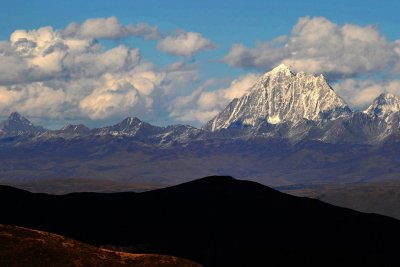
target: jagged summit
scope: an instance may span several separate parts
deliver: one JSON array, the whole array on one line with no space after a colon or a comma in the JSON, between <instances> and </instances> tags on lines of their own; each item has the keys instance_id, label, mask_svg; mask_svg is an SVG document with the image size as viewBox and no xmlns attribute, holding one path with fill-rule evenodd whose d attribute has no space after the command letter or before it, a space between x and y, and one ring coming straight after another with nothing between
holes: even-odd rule
<instances>
[{"instance_id":1,"label":"jagged summit","mask_svg":"<svg viewBox=\"0 0 400 267\"><path fill-rule=\"evenodd\" d=\"M90 129L86 126L82 124L74 125L75 124L70 124L65 126L59 131L66 133L81 134L85 134L90 132Z\"/></svg>"},{"instance_id":2,"label":"jagged summit","mask_svg":"<svg viewBox=\"0 0 400 267\"><path fill-rule=\"evenodd\" d=\"M103 135L119 135L134 136L137 132L145 123L143 122L139 119L135 117L127 117L119 123L116 124L112 126L109 126L97 129L98 134Z\"/></svg>"},{"instance_id":3,"label":"jagged summit","mask_svg":"<svg viewBox=\"0 0 400 267\"><path fill-rule=\"evenodd\" d=\"M22 123L30 125L32 125L32 124L29 120L22 116L17 112L12 112L7 119L7 121L11 123L14 122Z\"/></svg>"},{"instance_id":4,"label":"jagged summit","mask_svg":"<svg viewBox=\"0 0 400 267\"><path fill-rule=\"evenodd\" d=\"M389 93L381 93L373 102L373 103L363 112L369 115L374 117L378 117L382 119L386 119L387 118L394 113L399 112L400 110L400 98L393 94Z\"/></svg>"},{"instance_id":5,"label":"jagged summit","mask_svg":"<svg viewBox=\"0 0 400 267\"><path fill-rule=\"evenodd\" d=\"M135 117L127 117L121 122L114 125L101 128L94 129L93 132L96 135L110 135L117 136L144 137L148 137L162 132L164 128L156 126L154 126Z\"/></svg>"},{"instance_id":6,"label":"jagged summit","mask_svg":"<svg viewBox=\"0 0 400 267\"><path fill-rule=\"evenodd\" d=\"M60 129L63 131L70 131L68 130L76 131L82 129L89 129L88 127L82 124L69 124Z\"/></svg>"},{"instance_id":7,"label":"jagged summit","mask_svg":"<svg viewBox=\"0 0 400 267\"><path fill-rule=\"evenodd\" d=\"M34 124L16 112L11 113L7 119L0 123L0 139L18 141L23 140L45 140L55 138L61 138L65 139L107 137L111 136L134 138L141 141L164 146L175 144L188 144L194 141L224 138L251 138L284 139L294 143L304 140L315 140L330 143L348 142L353 143L376 143L385 140L391 136L400 135L400 98L390 93L380 94L367 109L362 112L352 112L345 102L335 93L326 80L323 75L315 76L302 72L294 73L286 65L282 64L261 76L245 95L232 101L222 112L200 129L185 125L173 125L165 127L152 125L135 117L128 117L116 124L99 128L91 129L82 124L76 125L68 125L59 130L48 130ZM23 137L14 139L9 137Z\"/></svg>"},{"instance_id":8,"label":"jagged summit","mask_svg":"<svg viewBox=\"0 0 400 267\"><path fill-rule=\"evenodd\" d=\"M248 93L238 99L234 99L222 112L206 124L204 128L208 130L214 131L225 128L248 126L256 126L258 123L266 121L271 124L277 124L285 122L296 123L303 120L320 121L326 119L333 119L350 114L351 110L344 101L336 94L328 83L323 75L315 76L301 72L294 74L286 65L282 64L261 76Z\"/></svg>"},{"instance_id":9,"label":"jagged summit","mask_svg":"<svg viewBox=\"0 0 400 267\"><path fill-rule=\"evenodd\" d=\"M128 117L124 119L120 124L131 125L135 125L141 123L142 121L136 117Z\"/></svg>"},{"instance_id":10,"label":"jagged summit","mask_svg":"<svg viewBox=\"0 0 400 267\"><path fill-rule=\"evenodd\" d=\"M141 127L144 123L139 119L135 117L128 117L124 119L124 120L117 124L113 126L112 125L113 130L127 132L134 130L135 130L139 127Z\"/></svg>"},{"instance_id":11,"label":"jagged summit","mask_svg":"<svg viewBox=\"0 0 400 267\"><path fill-rule=\"evenodd\" d=\"M268 74L275 74L282 73L286 75L294 75L294 74L288 66L282 63L282 64L279 65L273 69L269 72L265 73Z\"/></svg>"},{"instance_id":12,"label":"jagged summit","mask_svg":"<svg viewBox=\"0 0 400 267\"><path fill-rule=\"evenodd\" d=\"M33 125L30 121L16 112L12 112L9 116L5 121L0 122L0 135L5 136L13 136L24 135L35 134L40 132L43 131L43 128L38 126Z\"/></svg>"},{"instance_id":13,"label":"jagged summit","mask_svg":"<svg viewBox=\"0 0 400 267\"><path fill-rule=\"evenodd\" d=\"M13 112L9 115L8 119L18 119L23 117L17 112Z\"/></svg>"}]
</instances>

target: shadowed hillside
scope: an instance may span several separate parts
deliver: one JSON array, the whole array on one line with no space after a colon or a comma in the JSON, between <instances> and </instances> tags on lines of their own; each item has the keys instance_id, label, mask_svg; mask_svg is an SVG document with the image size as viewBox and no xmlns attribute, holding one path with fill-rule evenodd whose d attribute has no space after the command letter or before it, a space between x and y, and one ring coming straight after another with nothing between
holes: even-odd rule
<instances>
[{"instance_id":1,"label":"shadowed hillside","mask_svg":"<svg viewBox=\"0 0 400 267\"><path fill-rule=\"evenodd\" d=\"M313 199L290 196L254 182L236 180L230 177L208 177L199 180L163 189L140 193L115 193L111 194L89 193L77 193L58 196L42 194L35 194L5 186L0 187L0 208L2 212L0 223L13 224L57 233L96 245L113 245L138 253L150 253L172 255L190 259L208 266L258 266L262 263L270 263L274 266L292 266L296 265L319 266L335 266L352 264L356 266L387 266L400 264L397 245L400 238L400 222L391 218L374 214L366 214L343 208L336 207Z\"/></svg>"},{"instance_id":2,"label":"shadowed hillside","mask_svg":"<svg viewBox=\"0 0 400 267\"><path fill-rule=\"evenodd\" d=\"M55 266L59 267L70 266L89 266L120 267L124 266L129 267L172 267L176 266L187 267L202 267L190 261L170 256L141 254L133 254L98 248L57 235L41 231L13 226L4 225L0 225L0 266L29 266L34 267Z\"/></svg>"}]
</instances>

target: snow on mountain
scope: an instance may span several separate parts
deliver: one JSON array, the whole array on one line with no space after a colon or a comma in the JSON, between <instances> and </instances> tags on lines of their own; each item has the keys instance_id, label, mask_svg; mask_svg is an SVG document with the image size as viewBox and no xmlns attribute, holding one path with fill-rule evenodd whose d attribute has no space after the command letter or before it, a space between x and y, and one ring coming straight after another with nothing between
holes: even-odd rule
<instances>
[{"instance_id":1,"label":"snow on mountain","mask_svg":"<svg viewBox=\"0 0 400 267\"><path fill-rule=\"evenodd\" d=\"M365 115L366 114L377 122L375 124L379 123L384 125L385 129L380 135L382 140L393 134L400 134L400 98L392 94L388 93L384 93L379 95L367 109L363 111Z\"/></svg>"},{"instance_id":2,"label":"snow on mountain","mask_svg":"<svg viewBox=\"0 0 400 267\"><path fill-rule=\"evenodd\" d=\"M400 98L392 94L388 93L383 93L377 97L373 102L364 112L365 113L373 117L378 117L387 121L390 116L395 113L400 111Z\"/></svg>"},{"instance_id":3,"label":"snow on mountain","mask_svg":"<svg viewBox=\"0 0 400 267\"><path fill-rule=\"evenodd\" d=\"M86 133L90 131L90 129L86 126L82 124L76 125L75 125L70 124L65 126L59 131L62 131L68 133Z\"/></svg>"},{"instance_id":4,"label":"snow on mountain","mask_svg":"<svg viewBox=\"0 0 400 267\"><path fill-rule=\"evenodd\" d=\"M112 126L105 127L92 130L93 134L102 136L106 135L117 136L123 136L134 137L139 140L146 140L149 142L156 144L169 144L175 142L187 142L195 138L199 130L193 127L186 125L175 125L164 127L155 126L148 123L142 121L135 117L128 117L121 122Z\"/></svg>"},{"instance_id":5,"label":"snow on mountain","mask_svg":"<svg viewBox=\"0 0 400 267\"><path fill-rule=\"evenodd\" d=\"M45 139L54 138L61 137L59 138L69 139L82 137L87 136L91 134L91 130L86 126L82 124L75 125L71 124L65 126L59 130L48 130L44 132L37 136L38 139Z\"/></svg>"},{"instance_id":6,"label":"snow on mountain","mask_svg":"<svg viewBox=\"0 0 400 267\"><path fill-rule=\"evenodd\" d=\"M82 124L75 125L69 124L62 128L61 130L55 132L61 137L68 138L70 138L82 136L89 135L91 131L88 127Z\"/></svg>"},{"instance_id":7,"label":"snow on mountain","mask_svg":"<svg viewBox=\"0 0 400 267\"><path fill-rule=\"evenodd\" d=\"M95 134L98 135L103 135L124 136L135 136L140 129L144 126L151 126L151 125L144 122L135 117L128 117L121 122L112 126L109 126L101 128L95 129Z\"/></svg>"},{"instance_id":8,"label":"snow on mountain","mask_svg":"<svg viewBox=\"0 0 400 267\"><path fill-rule=\"evenodd\" d=\"M83 125L68 125L59 130L47 130L36 126L17 113L12 113L7 120L0 123L0 137L22 136L27 137L34 137L31 141L58 138L68 139L79 138L99 138L128 137L136 141L154 145L169 146L177 143L186 144L193 142L210 140L215 141L225 139L277 138L287 140L293 144L303 140L310 140L328 143L352 143L356 144L378 143L386 139L390 136L400 136L400 98L390 93L380 94L364 112L353 112L341 98L335 93L326 80L323 75L315 76L302 72L294 73L286 66L282 64L261 76L248 92L240 98L236 98L219 114L205 125L202 130L186 125L173 125L165 127L155 126L142 121L135 117L129 117L114 125L94 129L90 129Z\"/></svg>"},{"instance_id":9,"label":"snow on mountain","mask_svg":"<svg viewBox=\"0 0 400 267\"><path fill-rule=\"evenodd\" d=\"M351 110L344 101L335 93L326 80L323 75L317 76L309 75L302 72L295 74L286 66L282 64L261 76L248 93L238 99L234 99L223 111L204 126L205 130L216 131L225 128L240 126L256 126L258 123L267 121L270 124L278 124L286 122L290 122L296 124L303 120L320 121L326 119L333 119L351 114Z\"/></svg>"}]
</instances>

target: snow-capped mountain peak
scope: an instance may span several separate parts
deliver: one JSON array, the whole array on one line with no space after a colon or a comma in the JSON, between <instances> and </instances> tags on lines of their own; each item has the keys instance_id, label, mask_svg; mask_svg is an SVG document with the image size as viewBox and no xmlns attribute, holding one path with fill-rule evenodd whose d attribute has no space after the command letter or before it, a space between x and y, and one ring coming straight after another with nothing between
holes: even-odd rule
<instances>
[{"instance_id":1,"label":"snow-capped mountain peak","mask_svg":"<svg viewBox=\"0 0 400 267\"><path fill-rule=\"evenodd\" d=\"M135 117L128 117L121 121L121 122L114 125L96 129L95 130L96 133L101 135L128 136L132 136L136 135L137 131L146 123L143 122L139 119Z\"/></svg>"},{"instance_id":2,"label":"snow-capped mountain peak","mask_svg":"<svg viewBox=\"0 0 400 267\"><path fill-rule=\"evenodd\" d=\"M254 126L260 122L267 122L271 124L277 124L286 122L295 123L304 120L319 121L327 119L334 119L342 116L351 114L351 110L344 101L333 90L328 83L323 75L317 76L310 75L303 72L294 74L286 65L282 64L261 76L249 91L245 95L238 99L234 99L222 112L204 126L205 129L215 131L220 129L238 126Z\"/></svg>"},{"instance_id":3,"label":"snow-capped mountain peak","mask_svg":"<svg viewBox=\"0 0 400 267\"><path fill-rule=\"evenodd\" d=\"M272 75L283 74L289 76L295 75L294 74L287 65L283 64L281 64L279 65L271 70L271 71L266 73L266 75Z\"/></svg>"},{"instance_id":4,"label":"snow-capped mountain peak","mask_svg":"<svg viewBox=\"0 0 400 267\"><path fill-rule=\"evenodd\" d=\"M378 117L382 119L386 119L392 114L400 111L400 98L393 94L389 93L381 93L373 102L364 112L365 113L369 115L374 117Z\"/></svg>"},{"instance_id":5,"label":"snow-capped mountain peak","mask_svg":"<svg viewBox=\"0 0 400 267\"><path fill-rule=\"evenodd\" d=\"M65 126L60 130L60 131L68 133L86 133L90 131L90 129L86 126L82 124L72 125L74 124L70 124Z\"/></svg>"},{"instance_id":6,"label":"snow-capped mountain peak","mask_svg":"<svg viewBox=\"0 0 400 267\"><path fill-rule=\"evenodd\" d=\"M128 132L134 130L134 131L138 129L143 123L141 120L135 117L127 117L121 122L115 125L114 126L115 130L124 132Z\"/></svg>"},{"instance_id":7,"label":"snow-capped mountain peak","mask_svg":"<svg viewBox=\"0 0 400 267\"><path fill-rule=\"evenodd\" d=\"M123 124L130 125L134 125L138 124L142 122L141 120L135 117L128 117L121 122Z\"/></svg>"}]
</instances>

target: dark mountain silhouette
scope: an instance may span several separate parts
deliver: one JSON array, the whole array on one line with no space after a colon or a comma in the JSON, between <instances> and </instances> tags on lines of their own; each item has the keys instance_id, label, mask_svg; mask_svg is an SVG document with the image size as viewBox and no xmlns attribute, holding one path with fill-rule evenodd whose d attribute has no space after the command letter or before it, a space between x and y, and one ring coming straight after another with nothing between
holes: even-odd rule
<instances>
[{"instance_id":1,"label":"dark mountain silhouette","mask_svg":"<svg viewBox=\"0 0 400 267\"><path fill-rule=\"evenodd\" d=\"M170 256L145 254L134 254L95 247L58 235L36 230L6 225L0 225L0 266L12 267L38 267L55 266L59 267L76 266L118 267L174 267L178 266L185 267L200 267L202 266L190 261Z\"/></svg>"},{"instance_id":2,"label":"dark mountain silhouette","mask_svg":"<svg viewBox=\"0 0 400 267\"><path fill-rule=\"evenodd\" d=\"M56 233L96 245L110 245L122 247L138 253L151 253L172 255L190 259L206 266L399 266L398 245L400 238L400 221L380 215L360 213L352 210L333 206L313 199L290 196L254 182L236 180L230 177L209 177L176 186L142 193L115 193L111 194L89 193L76 193L59 196L33 193L5 186L0 187L0 223L17 225Z\"/></svg>"}]
</instances>

